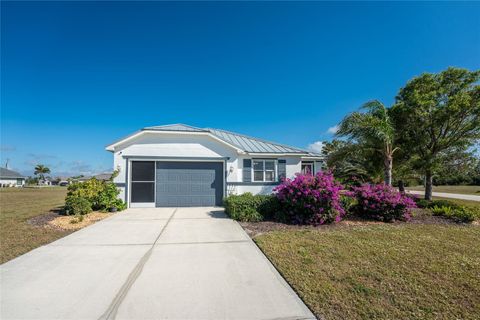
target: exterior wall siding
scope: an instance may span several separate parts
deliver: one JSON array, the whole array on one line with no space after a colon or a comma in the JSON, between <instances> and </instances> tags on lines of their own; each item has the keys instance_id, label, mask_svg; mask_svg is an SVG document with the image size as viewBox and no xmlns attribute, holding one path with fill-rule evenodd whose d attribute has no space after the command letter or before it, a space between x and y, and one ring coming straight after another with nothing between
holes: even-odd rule
<instances>
[{"instance_id":1,"label":"exterior wall siding","mask_svg":"<svg viewBox=\"0 0 480 320\"><path fill-rule=\"evenodd\" d=\"M17 185L17 178L8 179L6 178L2 178L4 179L0 179L0 185L5 185L17 187L22 187L25 183L25 179L22 179L22 181L21 185Z\"/></svg>"},{"instance_id":2,"label":"exterior wall siding","mask_svg":"<svg viewBox=\"0 0 480 320\"><path fill-rule=\"evenodd\" d=\"M236 185L232 186L232 191L228 194L242 194L248 192L249 192L255 195L257 194L261 194L266 195L271 194L276 186L277 185L268 184L270 185Z\"/></svg>"}]
</instances>

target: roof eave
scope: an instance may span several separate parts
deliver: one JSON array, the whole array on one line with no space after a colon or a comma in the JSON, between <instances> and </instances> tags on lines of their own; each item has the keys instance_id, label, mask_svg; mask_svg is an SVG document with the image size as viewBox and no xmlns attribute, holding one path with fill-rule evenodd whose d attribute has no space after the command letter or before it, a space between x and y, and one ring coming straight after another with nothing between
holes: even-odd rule
<instances>
[{"instance_id":1,"label":"roof eave","mask_svg":"<svg viewBox=\"0 0 480 320\"><path fill-rule=\"evenodd\" d=\"M308 153L292 152L288 153L288 152L281 153L263 152L246 152L246 154L253 156L300 156L300 157L304 156L308 156Z\"/></svg>"},{"instance_id":2,"label":"roof eave","mask_svg":"<svg viewBox=\"0 0 480 320\"><path fill-rule=\"evenodd\" d=\"M234 149L241 154L245 153L245 151L232 144L229 143L219 138L210 132L208 131L184 131L162 130L154 130L146 128L140 130L111 144L106 146L104 149L111 152L115 152L115 147L125 142L143 134L144 133L170 134L172 133L176 134L197 135L202 135L211 137L213 139Z\"/></svg>"},{"instance_id":3,"label":"roof eave","mask_svg":"<svg viewBox=\"0 0 480 320\"><path fill-rule=\"evenodd\" d=\"M309 155L305 155L307 156L302 156L302 159L315 160L319 160L324 161L325 159L325 157L321 156Z\"/></svg>"}]
</instances>

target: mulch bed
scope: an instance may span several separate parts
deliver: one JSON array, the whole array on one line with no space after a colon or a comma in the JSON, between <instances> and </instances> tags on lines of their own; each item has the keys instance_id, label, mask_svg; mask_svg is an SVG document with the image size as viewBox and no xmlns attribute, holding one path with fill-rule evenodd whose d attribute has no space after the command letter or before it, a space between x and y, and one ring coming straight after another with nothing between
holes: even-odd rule
<instances>
[{"instance_id":1,"label":"mulch bed","mask_svg":"<svg viewBox=\"0 0 480 320\"><path fill-rule=\"evenodd\" d=\"M385 222L366 220L358 217L350 216L338 223L318 226L318 227L302 225L291 225L272 221L250 222L239 222L249 236L253 238L259 235L273 231L300 230L310 230L327 231L332 229L345 228L356 226L378 225L385 224ZM409 222L397 221L389 223L395 225L408 223L413 224L442 224L446 225L453 224L460 224L451 220L438 216L434 216L429 213L429 211L422 209L414 209L412 218Z\"/></svg>"},{"instance_id":2,"label":"mulch bed","mask_svg":"<svg viewBox=\"0 0 480 320\"><path fill-rule=\"evenodd\" d=\"M80 229L103 219L112 215L111 213L99 212L94 211L90 213L83 216L83 221L79 222L77 217L73 215L68 216L60 213L60 210L53 210L48 213L34 217L26 221L27 223L36 227L48 228L62 231L71 230L69 231ZM74 224L71 222L77 220Z\"/></svg>"},{"instance_id":3,"label":"mulch bed","mask_svg":"<svg viewBox=\"0 0 480 320\"><path fill-rule=\"evenodd\" d=\"M48 213L36 216L28 220L27 219L27 223L36 227L51 227L55 229L62 230L61 228L55 227L49 223L57 218L62 216L59 211L55 210L53 210Z\"/></svg>"}]
</instances>

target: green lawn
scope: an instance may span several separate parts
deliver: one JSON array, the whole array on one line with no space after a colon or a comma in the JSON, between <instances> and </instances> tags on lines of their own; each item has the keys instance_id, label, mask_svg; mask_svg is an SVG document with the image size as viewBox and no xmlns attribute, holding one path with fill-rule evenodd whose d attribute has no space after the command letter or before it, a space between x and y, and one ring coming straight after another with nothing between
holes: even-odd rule
<instances>
[{"instance_id":1,"label":"green lawn","mask_svg":"<svg viewBox=\"0 0 480 320\"><path fill-rule=\"evenodd\" d=\"M434 186L433 189L434 192L455 193L458 194L479 195L480 197L480 186L473 186L459 185L457 186ZM405 189L412 190L423 191L425 190L423 186L418 186L414 187L409 187Z\"/></svg>"},{"instance_id":2,"label":"green lawn","mask_svg":"<svg viewBox=\"0 0 480 320\"><path fill-rule=\"evenodd\" d=\"M450 198L437 197L433 197L433 200L447 200L459 204L457 205L468 206L480 206L480 202L478 201L467 200Z\"/></svg>"},{"instance_id":3,"label":"green lawn","mask_svg":"<svg viewBox=\"0 0 480 320\"><path fill-rule=\"evenodd\" d=\"M52 209L63 205L66 192L66 188L58 187L52 187L50 188L10 188L0 189L0 263L3 263L42 245L48 243L64 236L71 232L55 230L50 228L36 227L28 223L27 220L36 216L47 213Z\"/></svg>"},{"instance_id":4,"label":"green lawn","mask_svg":"<svg viewBox=\"0 0 480 320\"><path fill-rule=\"evenodd\" d=\"M294 230L269 232L254 238L258 245L316 315L322 318L329 319L480 319L480 227L476 226L427 224L379 224L344 228L330 228L318 230Z\"/></svg>"}]
</instances>

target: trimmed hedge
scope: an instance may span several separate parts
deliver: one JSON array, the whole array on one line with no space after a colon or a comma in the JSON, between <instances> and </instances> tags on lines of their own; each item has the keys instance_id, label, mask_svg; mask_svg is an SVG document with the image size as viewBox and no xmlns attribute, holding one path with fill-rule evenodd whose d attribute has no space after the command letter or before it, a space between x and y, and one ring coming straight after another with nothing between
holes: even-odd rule
<instances>
[{"instance_id":1,"label":"trimmed hedge","mask_svg":"<svg viewBox=\"0 0 480 320\"><path fill-rule=\"evenodd\" d=\"M270 219L275 215L279 207L278 199L272 195L253 195L250 193L245 193L240 195L231 195L225 198L223 202L224 202L225 211L232 219L240 221L251 222L255 222Z\"/></svg>"}]
</instances>

